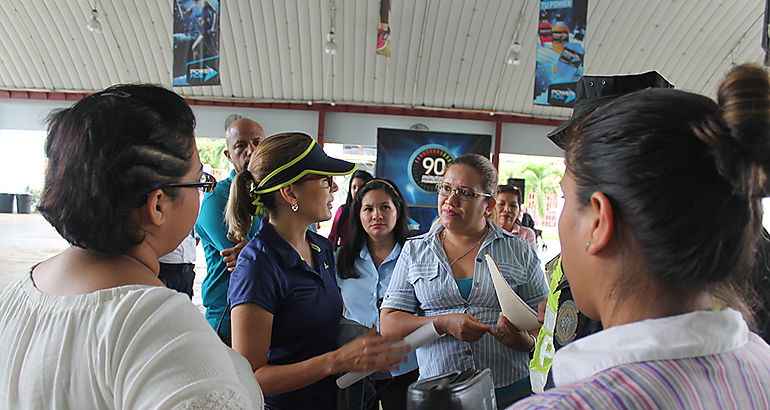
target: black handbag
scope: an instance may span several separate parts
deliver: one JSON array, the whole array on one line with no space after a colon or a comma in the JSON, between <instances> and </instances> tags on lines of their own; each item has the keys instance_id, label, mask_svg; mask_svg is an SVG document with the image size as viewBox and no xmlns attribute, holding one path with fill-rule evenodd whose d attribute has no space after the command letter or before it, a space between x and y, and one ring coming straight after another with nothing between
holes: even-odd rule
<instances>
[{"instance_id":1,"label":"black handbag","mask_svg":"<svg viewBox=\"0 0 770 410\"><path fill-rule=\"evenodd\" d=\"M407 410L430 410L434 409L451 410L471 409L476 410L497 410L492 374L490 369L477 370L471 369L463 371L454 371L441 375L414 382L409 386L407 394Z\"/></svg>"}]
</instances>

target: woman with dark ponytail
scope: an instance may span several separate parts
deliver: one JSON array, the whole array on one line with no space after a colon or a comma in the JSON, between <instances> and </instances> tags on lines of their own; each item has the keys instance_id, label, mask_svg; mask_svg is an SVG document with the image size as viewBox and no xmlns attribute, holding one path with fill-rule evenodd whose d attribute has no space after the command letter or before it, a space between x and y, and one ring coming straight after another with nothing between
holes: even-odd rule
<instances>
[{"instance_id":1,"label":"woman with dark ponytail","mask_svg":"<svg viewBox=\"0 0 770 410\"><path fill-rule=\"evenodd\" d=\"M231 309L232 349L248 358L257 380L261 381L266 404L271 409L336 409L336 387L333 376L341 372L387 370L404 359L406 347L387 343L373 330L337 349L336 343L337 330L344 306L337 282L334 257L328 239L308 231L309 225L331 219L333 194L338 188L331 177L350 174L355 168L355 164L328 157L320 146L308 135L299 133L286 133L273 136L258 145L246 169L233 178L226 214L230 229L239 240L245 239L253 217L264 216L260 229L240 253L237 265L230 277L228 299Z\"/></svg>"},{"instance_id":2,"label":"woman with dark ponytail","mask_svg":"<svg viewBox=\"0 0 770 410\"><path fill-rule=\"evenodd\" d=\"M718 103L699 95L671 89L647 89L622 96L589 114L577 127L566 151L566 171L561 184L566 199L559 223L563 265L578 309L591 318L601 320L604 330L574 342L556 352L552 369L556 388L516 404L514 408L640 408L769 408L770 400L770 347L748 328L753 321L741 293L752 271L761 230L762 198L770 193L770 84L766 70L750 65L736 66L718 88Z\"/></svg>"}]
</instances>

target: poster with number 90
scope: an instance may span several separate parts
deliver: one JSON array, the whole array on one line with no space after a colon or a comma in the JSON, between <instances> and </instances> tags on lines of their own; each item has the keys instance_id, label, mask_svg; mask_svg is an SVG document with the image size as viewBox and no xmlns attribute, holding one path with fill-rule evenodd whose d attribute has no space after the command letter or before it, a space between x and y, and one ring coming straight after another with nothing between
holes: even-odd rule
<instances>
[{"instance_id":1,"label":"poster with number 90","mask_svg":"<svg viewBox=\"0 0 770 410\"><path fill-rule=\"evenodd\" d=\"M441 182L448 166L460 155L474 153L489 157L491 148L491 134L474 134L378 128L376 176L390 179L398 185L409 206L437 207L436 184Z\"/></svg>"}]
</instances>

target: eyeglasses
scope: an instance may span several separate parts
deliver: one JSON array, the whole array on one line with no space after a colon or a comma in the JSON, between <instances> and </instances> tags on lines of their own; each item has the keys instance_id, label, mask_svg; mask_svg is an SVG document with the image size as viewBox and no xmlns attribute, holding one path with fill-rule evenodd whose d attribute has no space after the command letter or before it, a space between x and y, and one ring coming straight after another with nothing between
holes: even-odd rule
<instances>
[{"instance_id":1,"label":"eyeglasses","mask_svg":"<svg viewBox=\"0 0 770 410\"><path fill-rule=\"evenodd\" d=\"M302 183L311 181L316 180L321 180L321 186L330 190L331 192L333 185L333 176L329 175L330 176L325 176L314 174L310 174L303 178L298 181L298 183Z\"/></svg>"},{"instance_id":2,"label":"eyeglasses","mask_svg":"<svg viewBox=\"0 0 770 410\"><path fill-rule=\"evenodd\" d=\"M205 193L212 193L217 183L215 178L211 175L207 173L203 172L199 181L194 183L181 183L167 184L158 188L183 187L194 187Z\"/></svg>"},{"instance_id":3,"label":"eyeglasses","mask_svg":"<svg viewBox=\"0 0 770 410\"><path fill-rule=\"evenodd\" d=\"M492 194L482 193L475 193L472 189L464 188L453 188L450 184L446 183L438 183L436 187L437 189L438 195L446 197L450 196L453 191L456 194L460 200L466 201L480 197L492 198Z\"/></svg>"}]
</instances>

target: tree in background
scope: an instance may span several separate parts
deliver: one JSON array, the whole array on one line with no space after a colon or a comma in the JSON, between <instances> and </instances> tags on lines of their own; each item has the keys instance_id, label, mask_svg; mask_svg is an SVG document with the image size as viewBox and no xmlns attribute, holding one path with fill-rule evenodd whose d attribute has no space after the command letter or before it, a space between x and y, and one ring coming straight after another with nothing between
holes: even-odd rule
<instances>
[{"instance_id":1,"label":"tree in background","mask_svg":"<svg viewBox=\"0 0 770 410\"><path fill-rule=\"evenodd\" d=\"M552 161L533 161L513 164L512 168L504 170L499 174L504 176L501 183L505 183L508 178L521 178L525 179L526 187L526 192L535 192L537 203L537 212L541 219L545 216L545 202L544 194L550 193L557 194L559 190L559 184L564 172L563 167L556 162ZM527 202L525 197L523 202Z\"/></svg>"},{"instance_id":2,"label":"tree in background","mask_svg":"<svg viewBox=\"0 0 770 410\"><path fill-rule=\"evenodd\" d=\"M227 170L229 166L229 162L223 153L226 147L226 143L224 138L195 138L200 155L202 164L209 164L212 168Z\"/></svg>"}]
</instances>

